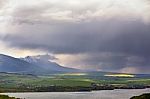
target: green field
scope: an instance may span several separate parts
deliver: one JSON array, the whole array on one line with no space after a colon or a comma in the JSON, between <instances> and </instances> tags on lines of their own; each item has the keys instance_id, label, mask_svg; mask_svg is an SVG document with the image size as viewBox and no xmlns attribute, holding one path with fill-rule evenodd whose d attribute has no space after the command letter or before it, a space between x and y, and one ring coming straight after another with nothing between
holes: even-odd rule
<instances>
[{"instance_id":1,"label":"green field","mask_svg":"<svg viewBox=\"0 0 150 99\"><path fill-rule=\"evenodd\" d=\"M72 91L74 88L78 88L77 89L86 87L91 88L92 84L97 85L95 86L100 87L99 90L102 86L104 88L105 86L109 87L118 88L142 88L150 86L150 77L146 75L146 76L126 74L115 74L102 72L92 72L88 73L64 73L58 74L40 75L39 76L33 75L18 74L6 73L0 73L0 91L2 92L13 91L38 91L42 90L43 91L48 89L56 87L55 88L59 87L60 92L64 90L60 90L60 89L67 89L69 92L68 86ZM123 77L122 75L124 75ZM63 88L60 88L61 87Z\"/></svg>"}]
</instances>

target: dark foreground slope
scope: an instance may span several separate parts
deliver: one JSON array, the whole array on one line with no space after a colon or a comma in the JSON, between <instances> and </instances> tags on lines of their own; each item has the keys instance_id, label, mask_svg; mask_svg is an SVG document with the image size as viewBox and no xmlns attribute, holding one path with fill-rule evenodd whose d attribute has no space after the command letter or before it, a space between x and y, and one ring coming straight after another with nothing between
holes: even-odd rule
<instances>
[{"instance_id":1,"label":"dark foreground slope","mask_svg":"<svg viewBox=\"0 0 150 99\"><path fill-rule=\"evenodd\" d=\"M0 99L19 99L21 98L10 97L7 95L0 95Z\"/></svg>"},{"instance_id":2,"label":"dark foreground slope","mask_svg":"<svg viewBox=\"0 0 150 99\"><path fill-rule=\"evenodd\" d=\"M150 99L150 93L147 93L139 96L135 96L129 99Z\"/></svg>"}]
</instances>

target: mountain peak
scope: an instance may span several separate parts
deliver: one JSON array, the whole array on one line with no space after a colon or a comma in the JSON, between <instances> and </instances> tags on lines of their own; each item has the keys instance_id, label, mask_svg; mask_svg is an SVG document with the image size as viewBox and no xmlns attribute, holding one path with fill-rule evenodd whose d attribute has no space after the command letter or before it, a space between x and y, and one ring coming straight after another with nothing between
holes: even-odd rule
<instances>
[{"instance_id":1,"label":"mountain peak","mask_svg":"<svg viewBox=\"0 0 150 99\"><path fill-rule=\"evenodd\" d=\"M46 55L29 56L28 56L24 58L16 58L9 56L1 54L0 55L0 72L7 72L22 73L39 74L41 73L44 74L55 72L72 72L77 71L76 69L64 67L54 62L51 62L51 60L56 59L54 56L46 54Z\"/></svg>"},{"instance_id":2,"label":"mountain peak","mask_svg":"<svg viewBox=\"0 0 150 99\"><path fill-rule=\"evenodd\" d=\"M11 56L3 54L0 54L0 59L1 61L5 59L5 60L8 59L8 60L11 59L18 59Z\"/></svg>"},{"instance_id":3,"label":"mountain peak","mask_svg":"<svg viewBox=\"0 0 150 99\"><path fill-rule=\"evenodd\" d=\"M31 60L36 62L37 60L40 61L38 60L43 61L47 61L56 60L57 58L52 55L48 54L46 54L42 55L30 56L28 56L23 59L30 60Z\"/></svg>"},{"instance_id":4,"label":"mountain peak","mask_svg":"<svg viewBox=\"0 0 150 99\"><path fill-rule=\"evenodd\" d=\"M0 57L12 57L7 55L1 54L0 54Z\"/></svg>"},{"instance_id":5,"label":"mountain peak","mask_svg":"<svg viewBox=\"0 0 150 99\"><path fill-rule=\"evenodd\" d=\"M35 66L32 65L34 64L31 64L25 61L21 60L17 58L14 58L14 57L2 54L0 54L0 72L18 72L16 73L25 72L29 72L36 71L37 70Z\"/></svg>"}]
</instances>

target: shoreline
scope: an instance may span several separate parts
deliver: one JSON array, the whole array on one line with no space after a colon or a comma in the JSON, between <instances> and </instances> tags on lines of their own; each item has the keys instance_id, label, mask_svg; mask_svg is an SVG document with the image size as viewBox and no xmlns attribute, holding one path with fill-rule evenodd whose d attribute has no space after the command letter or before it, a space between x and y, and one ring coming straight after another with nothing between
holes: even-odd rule
<instances>
[{"instance_id":1,"label":"shoreline","mask_svg":"<svg viewBox=\"0 0 150 99\"><path fill-rule=\"evenodd\" d=\"M132 90L137 89L150 89L150 87L145 87L147 88L122 88L108 89L95 90L83 91L17 91L13 92L13 91L4 92L0 92L0 95L4 93L32 93L30 92L35 93L36 93L40 92L38 93L43 92L47 92L45 93L49 92L51 93L55 92L59 92L57 93L62 92L87 92L100 91L114 90L119 90L117 89L122 90L128 89L128 90L132 89L130 90L134 89Z\"/></svg>"},{"instance_id":2,"label":"shoreline","mask_svg":"<svg viewBox=\"0 0 150 99\"><path fill-rule=\"evenodd\" d=\"M150 90L150 88L146 89L146 88L144 89L130 89L132 90L126 89L122 89L106 90L99 91L85 92L59 92L61 93L57 92L31 92L30 94L30 92L10 93L0 93L1 96L1 94L3 95L7 95L11 97L16 97L16 99L51 99L51 98L53 99L53 97L56 97L56 99L61 99L61 97L65 99L74 99L76 97L78 97L78 99L82 99L84 95L85 99L92 99L92 97L97 97L97 98L94 99L100 99L97 96L98 95L100 97L102 97L102 99L109 99L109 97L112 97L108 95L112 95L113 97L113 99L121 99L119 98L123 96L121 95L123 95L124 98L122 99L130 99L131 97L140 95L146 93L148 93ZM73 97L74 97L74 98L70 98ZM123 94L121 93L125 93Z\"/></svg>"}]
</instances>

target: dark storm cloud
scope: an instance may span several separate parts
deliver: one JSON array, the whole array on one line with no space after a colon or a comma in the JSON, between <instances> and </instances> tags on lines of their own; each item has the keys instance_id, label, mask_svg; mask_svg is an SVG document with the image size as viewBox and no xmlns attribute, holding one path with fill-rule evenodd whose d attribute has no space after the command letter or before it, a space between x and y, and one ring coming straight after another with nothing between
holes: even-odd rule
<instances>
[{"instance_id":1,"label":"dark storm cloud","mask_svg":"<svg viewBox=\"0 0 150 99\"><path fill-rule=\"evenodd\" d=\"M141 71L145 70L150 69L150 52L149 54L150 46L150 38L149 40L150 34L150 26L149 24L145 24L140 21L134 21L132 22L128 21L108 20L110 21L92 22L93 23L72 24L61 26L52 26L53 30L52 31L51 26L47 27L45 33L33 31L32 32L31 34L27 33L22 34L18 33L15 35L7 35L4 39L7 43L8 41L11 46L19 47L21 49L43 49L56 54L82 54L84 53L88 55L79 61L82 61L87 67L91 68L91 66L92 66L97 69L107 70L112 71L118 71L123 69L124 68L129 67L133 67ZM26 31L28 30L23 30L21 27L21 30ZM34 28L32 25L32 29L34 30ZM108 52L110 54L104 54Z\"/></svg>"},{"instance_id":2,"label":"dark storm cloud","mask_svg":"<svg viewBox=\"0 0 150 99\"><path fill-rule=\"evenodd\" d=\"M150 34L150 26L149 24L145 24L139 21L132 21L134 22L126 21L110 20L108 21L104 21L84 23L70 24L65 25L65 23L63 26L59 25L55 26L47 26L46 30L37 26L33 27L34 26L29 27L33 30L32 33L19 33L11 35L7 35L4 39L5 41L9 41L11 46L16 46L22 48L32 48L30 49L38 48L42 48L46 49L55 53L70 53L68 54L77 53L83 53L88 52L86 53L95 52L116 52L129 54L134 55L139 55L143 56L148 57L150 56L149 49L150 51L150 43L149 45L150 39L149 40ZM25 28L25 30L21 28L22 32L27 31ZM33 31L39 28L39 33L36 32L38 31Z\"/></svg>"},{"instance_id":3,"label":"dark storm cloud","mask_svg":"<svg viewBox=\"0 0 150 99\"><path fill-rule=\"evenodd\" d=\"M150 7L146 0L142 2L135 0L131 2L131 8L127 3L125 6L123 1L113 2L105 1L106 6L100 5L102 2L93 2L85 4L85 6L81 6L84 4L79 3L79 5L70 5L67 3L59 3L55 4L51 3L44 3L40 5L34 5L28 6L18 7L13 11L11 16L13 20L11 28L14 28L14 32L10 30L3 38L0 34L0 39L4 42L11 47L15 47L21 49L40 49L44 51L48 51L55 54L69 54L71 55L80 54L83 55L82 58L78 60L79 64L83 64L90 68L105 70L120 71L126 71L129 69L135 69L135 71L144 71L149 72L150 70L150 36L150 15L148 11ZM139 6L141 10L134 8L135 4L139 5L140 3L144 5ZM123 7L119 9L120 5ZM83 54L87 54L85 57Z\"/></svg>"},{"instance_id":4,"label":"dark storm cloud","mask_svg":"<svg viewBox=\"0 0 150 99\"><path fill-rule=\"evenodd\" d=\"M145 73L149 73L150 68L149 63L150 65L150 58L138 56L134 56L120 53L104 52L100 53L94 53L86 55L86 57L80 58L77 60L79 63L84 63L85 66L86 64L86 68L91 68L92 66L97 69L99 70L110 71L126 72L130 72L131 74L131 70L133 74L134 73L140 72ZM133 72L131 69L130 71L131 68L135 70Z\"/></svg>"}]
</instances>

